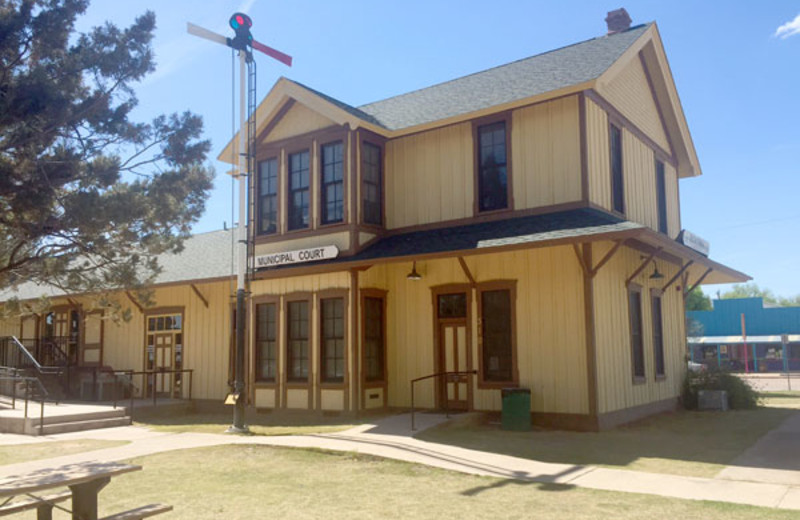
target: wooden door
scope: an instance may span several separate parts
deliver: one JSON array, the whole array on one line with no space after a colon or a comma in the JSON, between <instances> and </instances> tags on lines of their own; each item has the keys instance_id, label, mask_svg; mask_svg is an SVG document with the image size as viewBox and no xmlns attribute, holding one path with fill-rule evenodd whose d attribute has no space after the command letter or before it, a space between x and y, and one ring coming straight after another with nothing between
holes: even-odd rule
<instances>
[{"instance_id":1,"label":"wooden door","mask_svg":"<svg viewBox=\"0 0 800 520\"><path fill-rule=\"evenodd\" d=\"M103 311L93 311L85 315L84 324L84 339L81 351L81 364L84 366L98 366L102 365L103 359L103 338L104 332Z\"/></svg>"},{"instance_id":2,"label":"wooden door","mask_svg":"<svg viewBox=\"0 0 800 520\"><path fill-rule=\"evenodd\" d=\"M440 323L439 338L441 365L444 372L466 372L469 368L466 322L453 322L448 321ZM447 375L444 379L442 401L449 410L466 410L470 408L469 403L470 391L469 387L470 379L467 374Z\"/></svg>"},{"instance_id":3,"label":"wooden door","mask_svg":"<svg viewBox=\"0 0 800 520\"><path fill-rule=\"evenodd\" d=\"M174 334L170 332L155 334L154 370L157 372L161 370L172 370L174 357ZM155 375L155 391L160 394L166 393L172 395L172 389L173 374L169 373L160 373Z\"/></svg>"}]
</instances>

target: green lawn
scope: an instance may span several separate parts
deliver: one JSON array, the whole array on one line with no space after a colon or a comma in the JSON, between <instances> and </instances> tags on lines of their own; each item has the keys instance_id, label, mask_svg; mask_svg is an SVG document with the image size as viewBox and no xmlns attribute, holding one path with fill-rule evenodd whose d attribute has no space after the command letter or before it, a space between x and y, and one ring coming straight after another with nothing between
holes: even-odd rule
<instances>
[{"instance_id":1,"label":"green lawn","mask_svg":"<svg viewBox=\"0 0 800 520\"><path fill-rule=\"evenodd\" d=\"M514 432L502 431L497 424L441 426L424 432L417 437L428 441L499 453L548 462L606 466L641 471L691 476L712 477L769 430L777 426L800 407L800 393L781 393L763 395L764 406L754 410L741 410L725 412L695 412L683 411L655 416L633 424L598 433L588 433L536 430L531 432Z\"/></svg>"},{"instance_id":2,"label":"green lawn","mask_svg":"<svg viewBox=\"0 0 800 520\"><path fill-rule=\"evenodd\" d=\"M175 510L158 518L202 520L274 518L285 519L432 519L453 518L486 519L603 519L627 520L654 519L742 520L747 519L797 519L797 512L582 489L563 485L551 485L473 476L412 464L352 454L236 445L169 452L136 459L131 462L143 465L144 471L118 476L100 494L101 514L108 514L148 503L161 502L173 505ZM65 514L56 511L54 518L65 519Z\"/></svg>"},{"instance_id":3,"label":"green lawn","mask_svg":"<svg viewBox=\"0 0 800 520\"><path fill-rule=\"evenodd\" d=\"M352 418L326 417L313 416L308 414L287 415L283 414L262 414L249 412L246 417L246 423L253 435L295 435L338 432L351 428L359 422ZM176 413L169 415L157 412L149 415L145 412L136 411L134 425L147 427L157 431L174 432L223 433L232 423L232 411L196 413Z\"/></svg>"},{"instance_id":4,"label":"green lawn","mask_svg":"<svg viewBox=\"0 0 800 520\"><path fill-rule=\"evenodd\" d=\"M90 440L84 439L76 440L48 442L41 442L25 444L0 446L0 465L5 465L31 461L103 449L128 444L125 441Z\"/></svg>"}]
</instances>

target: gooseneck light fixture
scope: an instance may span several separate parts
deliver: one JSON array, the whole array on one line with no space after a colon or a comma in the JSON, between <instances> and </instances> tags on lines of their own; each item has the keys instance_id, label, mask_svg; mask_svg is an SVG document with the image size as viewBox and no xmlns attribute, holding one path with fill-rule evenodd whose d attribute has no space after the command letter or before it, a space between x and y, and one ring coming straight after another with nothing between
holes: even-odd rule
<instances>
[{"instance_id":1,"label":"gooseneck light fixture","mask_svg":"<svg viewBox=\"0 0 800 520\"><path fill-rule=\"evenodd\" d=\"M412 270L407 276L407 280L417 281L422 279L422 277L416 270L416 261L413 262Z\"/></svg>"},{"instance_id":2,"label":"gooseneck light fixture","mask_svg":"<svg viewBox=\"0 0 800 520\"><path fill-rule=\"evenodd\" d=\"M652 280L656 280L664 278L664 275L658 271L657 264L654 259L653 263L654 265L654 270L652 274L648 277Z\"/></svg>"}]
</instances>

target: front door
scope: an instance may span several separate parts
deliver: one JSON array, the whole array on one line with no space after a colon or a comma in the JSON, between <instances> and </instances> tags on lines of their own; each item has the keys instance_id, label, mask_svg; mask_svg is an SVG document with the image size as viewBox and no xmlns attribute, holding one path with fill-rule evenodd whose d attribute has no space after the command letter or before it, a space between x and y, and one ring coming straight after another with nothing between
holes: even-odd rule
<instances>
[{"instance_id":1,"label":"front door","mask_svg":"<svg viewBox=\"0 0 800 520\"><path fill-rule=\"evenodd\" d=\"M442 322L440 326L440 342L442 354L443 367L445 372L466 372L468 368L468 361L466 334L466 323ZM444 394L443 399L446 399L447 408L451 410L468 410L468 392L469 376L465 374L449 374L444 379Z\"/></svg>"},{"instance_id":2,"label":"front door","mask_svg":"<svg viewBox=\"0 0 800 520\"><path fill-rule=\"evenodd\" d=\"M147 317L147 339L145 357L145 370L151 374L146 375L147 395L152 396L154 391L158 395L178 398L182 397L182 375L179 371L183 368L183 322L182 315L178 313Z\"/></svg>"},{"instance_id":3,"label":"front door","mask_svg":"<svg viewBox=\"0 0 800 520\"><path fill-rule=\"evenodd\" d=\"M48 344L48 348L42 351L42 355L45 359L45 364L59 364L64 361L71 365L75 365L79 362L80 312L76 307L57 307L45 315L42 334L43 342Z\"/></svg>"},{"instance_id":4,"label":"front door","mask_svg":"<svg viewBox=\"0 0 800 520\"><path fill-rule=\"evenodd\" d=\"M467 329L468 319L468 300L466 291L447 294L438 294L436 300L436 311L438 328L437 333L437 350L438 372L447 374L439 378L438 391L438 397L439 406L451 410L469 410L471 406L471 377L466 373L471 367Z\"/></svg>"}]
</instances>

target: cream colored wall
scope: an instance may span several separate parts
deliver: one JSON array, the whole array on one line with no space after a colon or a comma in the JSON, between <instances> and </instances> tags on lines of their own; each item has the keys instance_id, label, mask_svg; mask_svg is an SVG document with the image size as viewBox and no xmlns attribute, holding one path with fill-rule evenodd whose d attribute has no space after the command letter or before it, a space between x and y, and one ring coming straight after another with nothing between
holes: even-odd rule
<instances>
[{"instance_id":1,"label":"cream colored wall","mask_svg":"<svg viewBox=\"0 0 800 520\"><path fill-rule=\"evenodd\" d=\"M591 202L605 209L611 209L611 188L609 142L609 126L607 113L598 105L586 97L586 118L587 160L589 183L589 196Z\"/></svg>"},{"instance_id":2,"label":"cream colored wall","mask_svg":"<svg viewBox=\"0 0 800 520\"><path fill-rule=\"evenodd\" d=\"M507 253L466 257L466 262L478 283L494 280L517 280L516 322L517 328L517 350L520 385L532 389L532 411L583 414L588 412L582 272L571 247L560 247ZM456 259L417 262L417 269L424 278L416 282L405 279L412 263L393 264L386 267L388 330L389 406L404 407L410 406L410 380L434 373L434 316L431 287L452 283L469 283ZM483 390L475 388L474 407L480 410L501 410L500 390ZM474 294L471 300L471 352L473 368L478 368L477 303ZM430 383L418 384L417 405L425 407L434 406L434 385ZM378 283L379 273L375 273L371 283Z\"/></svg>"},{"instance_id":3,"label":"cream colored wall","mask_svg":"<svg viewBox=\"0 0 800 520\"><path fill-rule=\"evenodd\" d=\"M581 162L578 96L571 96L513 111L512 124L512 178L515 209L527 209L581 200Z\"/></svg>"},{"instance_id":4,"label":"cream colored wall","mask_svg":"<svg viewBox=\"0 0 800 520\"><path fill-rule=\"evenodd\" d=\"M336 123L331 120L308 108L297 101L293 106L269 134L264 141L266 143L272 142L308 133L335 125Z\"/></svg>"},{"instance_id":5,"label":"cream colored wall","mask_svg":"<svg viewBox=\"0 0 800 520\"><path fill-rule=\"evenodd\" d=\"M681 228L679 194L679 179L675 168L671 165L667 163L665 166L665 179L667 206L668 234L671 238L675 239L680 232Z\"/></svg>"},{"instance_id":6,"label":"cream colored wall","mask_svg":"<svg viewBox=\"0 0 800 520\"><path fill-rule=\"evenodd\" d=\"M386 228L395 228L469 217L473 212L474 196L472 127L470 123L463 123L386 142L385 157Z\"/></svg>"},{"instance_id":7,"label":"cream colored wall","mask_svg":"<svg viewBox=\"0 0 800 520\"><path fill-rule=\"evenodd\" d=\"M638 127L664 150L670 152L670 146L654 99L641 62L637 57L630 62L621 72L608 83L597 83L597 91L617 108L621 113Z\"/></svg>"},{"instance_id":8,"label":"cream colored wall","mask_svg":"<svg viewBox=\"0 0 800 520\"><path fill-rule=\"evenodd\" d=\"M655 152L635 135L626 128L622 126L623 156L623 176L625 199L626 218L646 225L652 229L658 230L658 217L656 191L655 162ZM588 172L589 176L589 194L591 202L607 210L611 210L611 178L610 169L608 119L606 112L591 100L586 99ZM666 193L667 197L668 235L674 239L680 230L678 179L674 168L669 164L665 164Z\"/></svg>"},{"instance_id":9,"label":"cream colored wall","mask_svg":"<svg viewBox=\"0 0 800 520\"><path fill-rule=\"evenodd\" d=\"M20 336L20 322L18 318L9 319L0 320L0 336Z\"/></svg>"},{"instance_id":10,"label":"cream colored wall","mask_svg":"<svg viewBox=\"0 0 800 520\"><path fill-rule=\"evenodd\" d=\"M193 369L192 398L199 399L223 400L228 391L228 353L231 327L230 323L232 287L228 281L196 285L210 305L207 309L188 284L155 289L153 297L155 305L144 312L167 307L183 307L184 368ZM120 369L144 370L145 326L145 316L132 306L132 320L120 324L106 323L104 331L104 364ZM122 305L130 305L123 296Z\"/></svg>"},{"instance_id":11,"label":"cream colored wall","mask_svg":"<svg viewBox=\"0 0 800 520\"><path fill-rule=\"evenodd\" d=\"M655 155L653 151L624 127L622 131L623 155L623 175L625 191L625 207L626 217L630 220L644 224L654 230L658 230L658 216L656 190Z\"/></svg>"},{"instance_id":12,"label":"cream colored wall","mask_svg":"<svg viewBox=\"0 0 800 520\"><path fill-rule=\"evenodd\" d=\"M472 123L468 122L391 140L386 145L386 221L389 229L474 217L475 195L474 149ZM577 96L569 97L516 110L512 114L510 139L513 194L515 209L527 209L581 200L579 109Z\"/></svg>"},{"instance_id":13,"label":"cream colored wall","mask_svg":"<svg viewBox=\"0 0 800 520\"><path fill-rule=\"evenodd\" d=\"M679 283L674 284L663 294L662 307L665 365L665 380L655 381L655 375L650 288L662 288L678 269L675 265L662 260L658 261L658 268L666 277L653 282L649 277L653 270L648 266L633 282L642 286L642 316L646 383L634 384L630 335L628 293L624 282L641 264L641 252L624 247L599 271L594 280L594 307L595 315L599 410L601 414L663 400L678 397L685 369L685 341L682 292L675 289ZM594 247L595 262L609 250L611 244L605 243Z\"/></svg>"}]
</instances>

